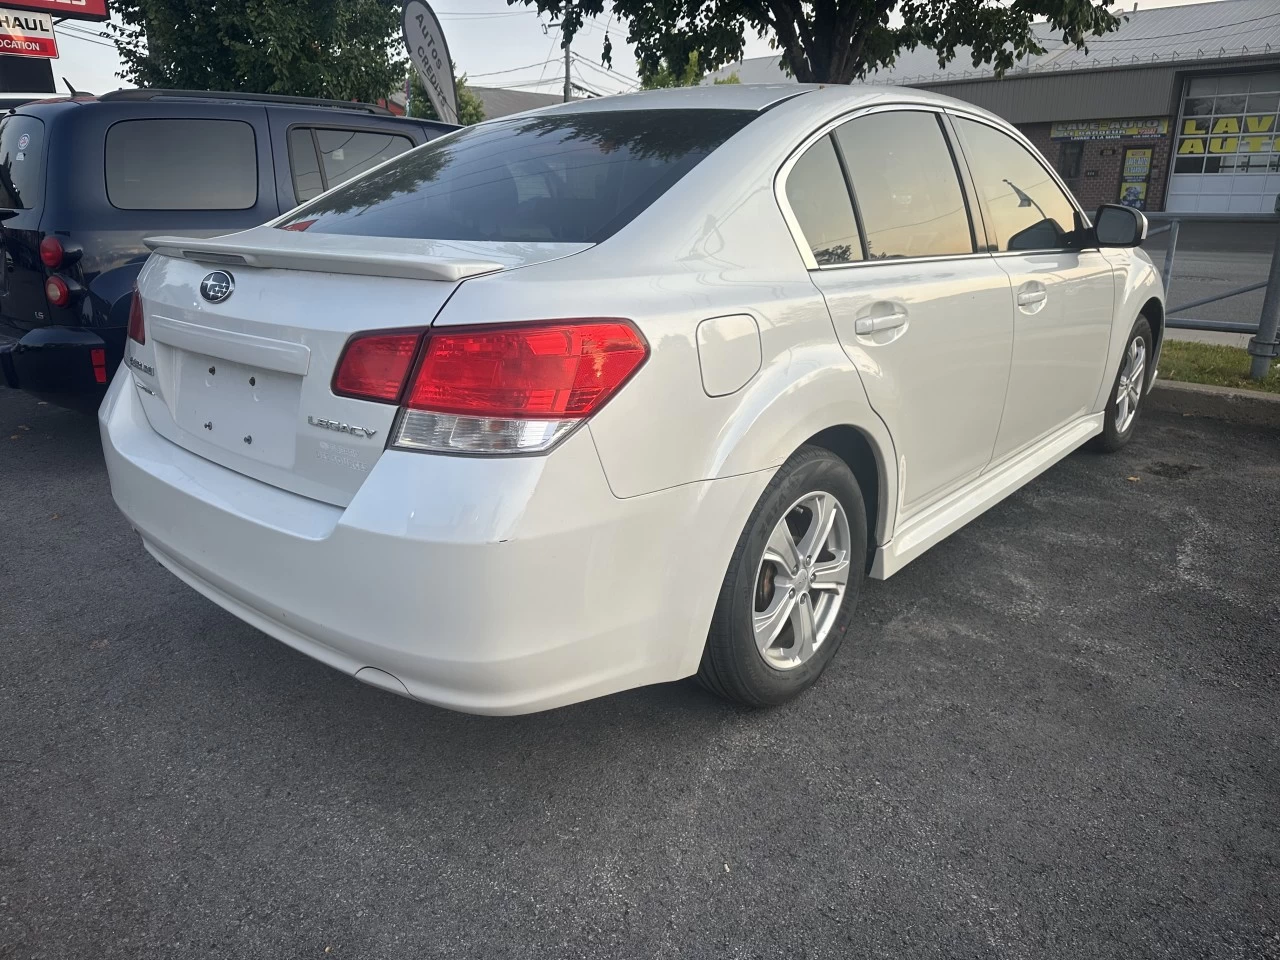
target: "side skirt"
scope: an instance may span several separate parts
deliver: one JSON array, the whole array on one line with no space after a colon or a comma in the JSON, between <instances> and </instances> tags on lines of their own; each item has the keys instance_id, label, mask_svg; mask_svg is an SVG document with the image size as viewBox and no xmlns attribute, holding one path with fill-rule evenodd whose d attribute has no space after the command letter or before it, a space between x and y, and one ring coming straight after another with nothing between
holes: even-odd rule
<instances>
[{"instance_id":1,"label":"side skirt","mask_svg":"<svg viewBox=\"0 0 1280 960\"><path fill-rule=\"evenodd\" d=\"M871 572L872 578L887 579L933 546L1018 489L1103 430L1105 412L1100 412L1077 419L1047 437L1043 441L1006 462L899 526L891 540L876 550Z\"/></svg>"}]
</instances>

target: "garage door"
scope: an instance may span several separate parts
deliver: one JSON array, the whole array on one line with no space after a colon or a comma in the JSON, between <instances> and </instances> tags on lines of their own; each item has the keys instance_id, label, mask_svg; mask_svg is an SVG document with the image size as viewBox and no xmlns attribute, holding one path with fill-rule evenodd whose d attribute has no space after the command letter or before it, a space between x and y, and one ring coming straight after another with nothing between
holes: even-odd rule
<instances>
[{"instance_id":1,"label":"garage door","mask_svg":"<svg viewBox=\"0 0 1280 960\"><path fill-rule=\"evenodd\" d=\"M1216 76L1192 79L1185 85L1166 209L1173 212L1260 214L1273 212L1280 182L1280 72Z\"/></svg>"}]
</instances>

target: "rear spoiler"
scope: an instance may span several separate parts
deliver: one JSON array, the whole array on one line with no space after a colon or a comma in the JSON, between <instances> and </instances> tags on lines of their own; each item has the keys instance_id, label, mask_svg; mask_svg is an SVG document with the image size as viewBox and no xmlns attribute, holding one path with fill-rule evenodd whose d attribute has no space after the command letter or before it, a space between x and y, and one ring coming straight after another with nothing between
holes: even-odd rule
<instances>
[{"instance_id":1,"label":"rear spoiler","mask_svg":"<svg viewBox=\"0 0 1280 960\"><path fill-rule=\"evenodd\" d=\"M271 228L259 228L239 234L205 239L166 236L148 238L143 241L155 254L222 266L243 266L451 282L502 270L503 264L489 260L439 255L440 242L395 238L357 237L332 234L314 235Z\"/></svg>"}]
</instances>

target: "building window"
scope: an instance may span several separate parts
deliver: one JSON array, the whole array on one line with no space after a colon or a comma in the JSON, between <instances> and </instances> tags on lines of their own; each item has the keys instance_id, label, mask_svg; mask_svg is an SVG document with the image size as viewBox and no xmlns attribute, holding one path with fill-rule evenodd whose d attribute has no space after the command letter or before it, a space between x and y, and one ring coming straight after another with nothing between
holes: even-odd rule
<instances>
[{"instance_id":1,"label":"building window","mask_svg":"<svg viewBox=\"0 0 1280 960\"><path fill-rule=\"evenodd\" d=\"M1196 78L1188 82L1179 124L1174 166L1174 173L1221 173L1267 172L1280 153L1280 72Z\"/></svg>"},{"instance_id":2,"label":"building window","mask_svg":"<svg viewBox=\"0 0 1280 960\"><path fill-rule=\"evenodd\" d=\"M1074 180L1080 178L1084 143L1067 141L1060 145L1057 169L1064 180Z\"/></svg>"}]
</instances>

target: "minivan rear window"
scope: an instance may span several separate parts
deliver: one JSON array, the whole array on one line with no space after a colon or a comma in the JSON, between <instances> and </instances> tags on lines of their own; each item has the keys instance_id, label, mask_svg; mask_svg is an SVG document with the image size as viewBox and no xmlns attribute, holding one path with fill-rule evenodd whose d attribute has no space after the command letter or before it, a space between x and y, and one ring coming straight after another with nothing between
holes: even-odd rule
<instances>
[{"instance_id":1,"label":"minivan rear window","mask_svg":"<svg viewBox=\"0 0 1280 960\"><path fill-rule=\"evenodd\" d=\"M531 116L472 127L425 145L299 208L277 227L321 233L425 239L488 241L600 242L632 220L698 163L757 115L754 111L689 109L592 112Z\"/></svg>"},{"instance_id":2,"label":"minivan rear window","mask_svg":"<svg viewBox=\"0 0 1280 960\"><path fill-rule=\"evenodd\" d=\"M115 208L135 210L240 210L255 207L258 193L258 172L256 142L253 127L244 121L189 119L146 119L116 122L108 130L106 140L106 177L108 198Z\"/></svg>"},{"instance_id":3,"label":"minivan rear window","mask_svg":"<svg viewBox=\"0 0 1280 960\"><path fill-rule=\"evenodd\" d=\"M15 209L30 209L41 204L44 158L44 123L36 117L12 113L0 120L0 208Z\"/></svg>"}]
</instances>

